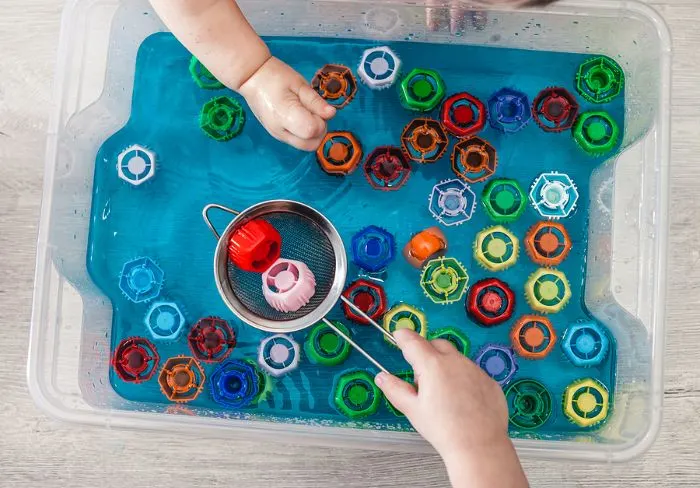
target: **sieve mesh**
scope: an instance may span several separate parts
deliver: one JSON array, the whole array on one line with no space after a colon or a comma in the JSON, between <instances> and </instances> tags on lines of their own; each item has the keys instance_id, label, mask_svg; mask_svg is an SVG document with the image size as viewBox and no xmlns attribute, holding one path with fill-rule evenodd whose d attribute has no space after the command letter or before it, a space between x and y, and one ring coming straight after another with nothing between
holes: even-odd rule
<instances>
[{"instance_id":1,"label":"sieve mesh","mask_svg":"<svg viewBox=\"0 0 700 488\"><path fill-rule=\"evenodd\" d=\"M316 292L308 304L296 312L287 313L279 312L271 307L266 301L263 295L261 274L243 271L228 261L227 269L228 279L233 293L248 311L264 319L281 322L299 319L314 311L330 293L336 273L335 256L331 242L322 228L310 218L293 212L285 211L274 211L258 216L275 227L282 238L282 258L304 262L314 274L316 281Z\"/></svg>"}]
</instances>

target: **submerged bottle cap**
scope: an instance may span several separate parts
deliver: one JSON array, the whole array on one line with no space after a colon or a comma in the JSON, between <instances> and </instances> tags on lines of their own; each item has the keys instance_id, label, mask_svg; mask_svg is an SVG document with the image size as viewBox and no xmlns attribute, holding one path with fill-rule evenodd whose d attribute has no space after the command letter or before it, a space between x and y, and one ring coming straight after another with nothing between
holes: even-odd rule
<instances>
[{"instance_id":1,"label":"submerged bottle cap","mask_svg":"<svg viewBox=\"0 0 700 488\"><path fill-rule=\"evenodd\" d=\"M346 298L373 320L377 320L385 313L387 305L387 299L384 289L379 283L369 280L363 279L359 279L349 285L342 294ZM362 324L368 324L369 322L352 309L348 304L342 303L343 310L346 317L354 322Z\"/></svg>"},{"instance_id":2,"label":"submerged bottle cap","mask_svg":"<svg viewBox=\"0 0 700 488\"><path fill-rule=\"evenodd\" d=\"M600 56L589 59L580 65L576 77L576 86L578 93L588 101L594 103L608 103L620 94L624 88L625 76L623 71L619 64L610 58L605 56Z\"/></svg>"},{"instance_id":3,"label":"submerged bottle cap","mask_svg":"<svg viewBox=\"0 0 700 488\"><path fill-rule=\"evenodd\" d=\"M154 374L158 366L159 356L154 345L144 338L138 337L131 337L121 341L116 348L112 357L112 365L115 371L121 380L132 383L140 383L149 380Z\"/></svg>"},{"instance_id":4,"label":"submerged bottle cap","mask_svg":"<svg viewBox=\"0 0 700 488\"><path fill-rule=\"evenodd\" d=\"M448 257L440 257L432 260L427 263L423 270L421 278L420 285L427 297L435 303L442 304L446 304L453 303L460 300L465 294L469 278L466 270L462 264L454 258Z\"/></svg>"},{"instance_id":5,"label":"submerged bottle cap","mask_svg":"<svg viewBox=\"0 0 700 488\"><path fill-rule=\"evenodd\" d=\"M227 141L232 139L241 133L245 124L245 112L239 102L234 98L227 96L222 96L212 99L203 105L200 115L200 126L207 136L219 142Z\"/></svg>"},{"instance_id":6,"label":"submerged bottle cap","mask_svg":"<svg viewBox=\"0 0 700 488\"><path fill-rule=\"evenodd\" d=\"M533 183L529 195L530 201L539 214L543 217L552 219L556 219L568 217L575 210L579 196L577 187L571 178L566 173L551 172L540 174Z\"/></svg>"},{"instance_id":7,"label":"submerged bottle cap","mask_svg":"<svg viewBox=\"0 0 700 488\"><path fill-rule=\"evenodd\" d=\"M353 99L357 91L357 84L354 76L349 68L343 65L327 64L316 73L312 80L311 85L314 90L330 104L339 109L343 108Z\"/></svg>"},{"instance_id":8,"label":"submerged bottle cap","mask_svg":"<svg viewBox=\"0 0 700 488\"><path fill-rule=\"evenodd\" d=\"M525 246L528 254L533 261L539 265L551 267L557 266L562 263L569 253L572 247L572 243L568 233L563 225L557 222L538 222L528 230L525 239Z\"/></svg>"},{"instance_id":9,"label":"submerged bottle cap","mask_svg":"<svg viewBox=\"0 0 700 488\"><path fill-rule=\"evenodd\" d=\"M260 394L262 388L259 379L258 373L252 365L246 361L236 360L227 360L216 369L210 379L210 388L214 401L224 406L237 409L246 407L254 403L255 398Z\"/></svg>"},{"instance_id":10,"label":"submerged bottle cap","mask_svg":"<svg viewBox=\"0 0 700 488\"><path fill-rule=\"evenodd\" d=\"M423 337L427 337L427 319L425 314L414 306L404 303L400 303L387 311L383 318L382 326L387 332L392 333L400 329L406 328L414 331ZM385 341L389 342L386 336Z\"/></svg>"},{"instance_id":11,"label":"submerged bottle cap","mask_svg":"<svg viewBox=\"0 0 700 488\"><path fill-rule=\"evenodd\" d=\"M517 90L509 88L502 88L495 93L489 98L488 105L489 120L490 124L493 128L505 133L515 133L525 127L531 118L531 113L530 104L526 94Z\"/></svg>"},{"instance_id":12,"label":"submerged bottle cap","mask_svg":"<svg viewBox=\"0 0 700 488\"><path fill-rule=\"evenodd\" d=\"M573 423L584 428L592 427L602 422L607 417L609 410L609 394L607 388L599 381L593 378L585 378L575 381L566 387L564 394L564 412L569 420Z\"/></svg>"},{"instance_id":13,"label":"submerged bottle cap","mask_svg":"<svg viewBox=\"0 0 700 488\"><path fill-rule=\"evenodd\" d=\"M350 344L325 323L319 322L310 331L304 344L304 349L307 357L315 364L320 364L326 366L335 366L344 362L349 356L351 349ZM333 324L344 333L349 336L350 334L349 330L340 321L333 321Z\"/></svg>"},{"instance_id":14,"label":"submerged bottle cap","mask_svg":"<svg viewBox=\"0 0 700 488\"><path fill-rule=\"evenodd\" d=\"M359 142L355 136L351 133L346 131L327 132L316 153L317 160L322 169L328 174L345 176L353 172L356 168L362 159L362 150Z\"/></svg>"},{"instance_id":15,"label":"submerged bottle cap","mask_svg":"<svg viewBox=\"0 0 700 488\"><path fill-rule=\"evenodd\" d=\"M134 186L139 186L154 177L156 166L156 154L152 151L140 145L136 144L128 147L121 152L117 159L117 173L119 178Z\"/></svg>"},{"instance_id":16,"label":"submerged bottle cap","mask_svg":"<svg viewBox=\"0 0 700 488\"><path fill-rule=\"evenodd\" d=\"M371 186L376 189L387 191L397 190L405 184L411 173L411 167L407 156L402 149L394 146L382 146L376 148L368 155L363 168L366 177Z\"/></svg>"},{"instance_id":17,"label":"submerged bottle cap","mask_svg":"<svg viewBox=\"0 0 700 488\"><path fill-rule=\"evenodd\" d=\"M210 362L221 361L228 356L236 345L236 337L228 322L220 318L214 317L207 317L199 320L192 328L187 338L190 347L195 357L199 360L206 362Z\"/></svg>"},{"instance_id":18,"label":"submerged bottle cap","mask_svg":"<svg viewBox=\"0 0 700 488\"><path fill-rule=\"evenodd\" d=\"M451 96L445 100L441 112L441 120L446 129L455 136L460 137L466 137L474 135L483 129L486 119L486 108L480 100L466 92L462 92Z\"/></svg>"},{"instance_id":19,"label":"submerged bottle cap","mask_svg":"<svg viewBox=\"0 0 700 488\"><path fill-rule=\"evenodd\" d=\"M362 229L353 236L351 246L353 258L353 262L359 267L367 271L374 273L384 270L395 258L396 247L393 235L384 229L373 225L371 225Z\"/></svg>"},{"instance_id":20,"label":"submerged bottle cap","mask_svg":"<svg viewBox=\"0 0 700 488\"><path fill-rule=\"evenodd\" d=\"M179 336L185 324L185 318L179 306L173 302L155 302L150 307L145 317L144 321L147 328L155 340L174 340Z\"/></svg>"},{"instance_id":21,"label":"submerged bottle cap","mask_svg":"<svg viewBox=\"0 0 700 488\"><path fill-rule=\"evenodd\" d=\"M181 356L177 356L168 359L165 364L159 375L158 381L162 392L169 400L180 403L188 402L196 399L202 390L206 377L204 372L201 366L197 360L191 357Z\"/></svg>"},{"instance_id":22,"label":"submerged bottle cap","mask_svg":"<svg viewBox=\"0 0 700 488\"><path fill-rule=\"evenodd\" d=\"M543 90L539 93L533 102L532 111L536 122L545 132L561 132L571 128L579 112L579 104L571 93L563 87L551 87Z\"/></svg>"},{"instance_id":23,"label":"submerged bottle cap","mask_svg":"<svg viewBox=\"0 0 700 488\"><path fill-rule=\"evenodd\" d=\"M463 182L457 179L453 179L443 181L434 186L429 199L429 211L437 221L446 226L450 226L459 225L471 219L476 208L476 196L469 186Z\"/></svg>"},{"instance_id":24,"label":"submerged bottle cap","mask_svg":"<svg viewBox=\"0 0 700 488\"><path fill-rule=\"evenodd\" d=\"M446 150L449 142L447 135L443 127L438 121L425 118L418 118L410 122L404 129L401 137L403 149L411 159L420 163L433 163L442 157Z\"/></svg>"},{"instance_id":25,"label":"submerged bottle cap","mask_svg":"<svg viewBox=\"0 0 700 488\"><path fill-rule=\"evenodd\" d=\"M453 172L460 178L469 183L474 183L483 181L493 175L496 169L498 162L497 154L495 149L490 143L479 137L474 136L467 139L461 140L455 144L451 157L451 164Z\"/></svg>"},{"instance_id":26,"label":"submerged bottle cap","mask_svg":"<svg viewBox=\"0 0 700 488\"><path fill-rule=\"evenodd\" d=\"M509 421L514 426L523 429L535 429L540 427L545 424L550 417L552 412L552 400L551 395L545 386L537 381L529 379L524 379L515 382L506 389L505 393L506 399L509 409Z\"/></svg>"},{"instance_id":27,"label":"submerged bottle cap","mask_svg":"<svg viewBox=\"0 0 700 488\"><path fill-rule=\"evenodd\" d=\"M487 327L491 327L507 321L512 315L515 304L515 295L508 285L504 282L495 278L488 278L477 282L470 287L466 303L466 310L468 315L478 324Z\"/></svg>"},{"instance_id":28,"label":"submerged bottle cap","mask_svg":"<svg viewBox=\"0 0 700 488\"><path fill-rule=\"evenodd\" d=\"M513 265L517 261L519 254L519 241L515 235L504 227L500 225L481 230L477 233L474 245L474 256L478 263L485 268L491 271L501 271L506 269Z\"/></svg>"},{"instance_id":29,"label":"submerged bottle cap","mask_svg":"<svg viewBox=\"0 0 700 488\"><path fill-rule=\"evenodd\" d=\"M224 86L194 55L190 58L189 70L193 80L200 88L210 90L222 89Z\"/></svg>"},{"instance_id":30,"label":"submerged bottle cap","mask_svg":"<svg viewBox=\"0 0 700 488\"><path fill-rule=\"evenodd\" d=\"M281 252L281 236L272 224L262 219L253 219L238 227L231 233L228 245L228 256L235 266L245 271L261 273L269 269L272 264L279 259Z\"/></svg>"},{"instance_id":31,"label":"submerged bottle cap","mask_svg":"<svg viewBox=\"0 0 700 488\"><path fill-rule=\"evenodd\" d=\"M258 361L259 365L266 371L273 376L281 376L297 368L300 357L300 349L299 345L291 336L282 334L277 334L263 340L259 346Z\"/></svg>"},{"instance_id":32,"label":"submerged bottle cap","mask_svg":"<svg viewBox=\"0 0 700 488\"><path fill-rule=\"evenodd\" d=\"M268 304L277 311L285 313L295 312L309 303L316 291L316 283L314 275L305 263L297 261L280 258L262 275L263 295Z\"/></svg>"},{"instance_id":33,"label":"submerged bottle cap","mask_svg":"<svg viewBox=\"0 0 700 488\"><path fill-rule=\"evenodd\" d=\"M478 365L492 378L502 386L506 385L517 373L518 367L514 353L510 347L497 344L488 344L481 348L474 362Z\"/></svg>"},{"instance_id":34,"label":"submerged bottle cap","mask_svg":"<svg viewBox=\"0 0 700 488\"><path fill-rule=\"evenodd\" d=\"M405 76L400 85L400 99L405 108L416 111L427 112L433 110L441 101L445 94L445 86L443 81L439 74L434 70L417 68L412 70Z\"/></svg>"},{"instance_id":35,"label":"submerged bottle cap","mask_svg":"<svg viewBox=\"0 0 700 488\"><path fill-rule=\"evenodd\" d=\"M371 48L364 51L357 70L359 76L364 84L373 89L384 89L390 87L398 78L401 62L399 58L393 50L387 46L382 46Z\"/></svg>"},{"instance_id":36,"label":"submerged bottle cap","mask_svg":"<svg viewBox=\"0 0 700 488\"><path fill-rule=\"evenodd\" d=\"M374 377L367 372L362 370L356 370L343 373L336 378L334 390L334 404L337 410L342 414L354 419L370 416L376 413L381 402L382 396L381 392L374 382Z\"/></svg>"},{"instance_id":37,"label":"submerged bottle cap","mask_svg":"<svg viewBox=\"0 0 700 488\"><path fill-rule=\"evenodd\" d=\"M469 357L471 350L471 342L467 335L462 330L455 327L445 327L431 332L429 335L430 340L441 339L446 340L454 345L457 350L463 355Z\"/></svg>"},{"instance_id":38,"label":"submerged bottle cap","mask_svg":"<svg viewBox=\"0 0 700 488\"><path fill-rule=\"evenodd\" d=\"M525 358L530 359L541 359L547 356L553 348L556 341L556 335L551 321L545 317L534 315L523 315L515 324L511 332L511 342L516 353Z\"/></svg>"},{"instance_id":39,"label":"submerged bottle cap","mask_svg":"<svg viewBox=\"0 0 700 488\"><path fill-rule=\"evenodd\" d=\"M595 156L603 155L612 151L616 146L619 140L620 132L619 126L612 117L606 112L600 111L582 113L576 121L573 131L574 138L581 148L588 153Z\"/></svg>"},{"instance_id":40,"label":"submerged bottle cap","mask_svg":"<svg viewBox=\"0 0 700 488\"><path fill-rule=\"evenodd\" d=\"M512 222L518 219L523 213L527 205L527 198L524 191L515 179L498 178L489 182L482 193L482 202L489 217L497 223L503 223Z\"/></svg>"},{"instance_id":41,"label":"submerged bottle cap","mask_svg":"<svg viewBox=\"0 0 700 488\"><path fill-rule=\"evenodd\" d=\"M568 327L562 339L562 347L566 356L575 366L582 367L588 367L600 365L607 358L610 347L610 341L608 334L603 326L594 321L587 321L573 324Z\"/></svg>"},{"instance_id":42,"label":"submerged bottle cap","mask_svg":"<svg viewBox=\"0 0 700 488\"><path fill-rule=\"evenodd\" d=\"M571 297L571 291L569 283L564 273L558 270L546 268L540 268L529 277L525 285L525 293L528 304L535 310L544 313L557 313L565 307Z\"/></svg>"},{"instance_id":43,"label":"submerged bottle cap","mask_svg":"<svg viewBox=\"0 0 700 488\"><path fill-rule=\"evenodd\" d=\"M153 260L147 257L142 257L127 262L123 266L119 282L119 286L124 295L131 301L135 303L146 302L158 297L162 288L164 277L164 273Z\"/></svg>"}]
</instances>

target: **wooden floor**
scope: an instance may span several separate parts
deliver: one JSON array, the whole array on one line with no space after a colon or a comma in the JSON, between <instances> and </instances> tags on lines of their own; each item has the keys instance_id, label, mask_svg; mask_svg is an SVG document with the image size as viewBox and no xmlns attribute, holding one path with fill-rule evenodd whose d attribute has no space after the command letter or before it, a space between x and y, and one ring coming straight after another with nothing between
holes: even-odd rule
<instances>
[{"instance_id":1,"label":"wooden floor","mask_svg":"<svg viewBox=\"0 0 700 488\"><path fill-rule=\"evenodd\" d=\"M447 482L441 461L434 457L301 447L285 445L185 439L181 436L70 427L53 422L35 407L24 383L37 228L42 186L45 135L62 1L56 0L2 0L0 19L0 486L125 488L145 486L272 487L342 486L347 487L387 486L410 487L444 486ZM666 361L665 412L662 433L652 450L631 464L595 466L534 462L524 462L533 487L700 487L700 321L698 315L700 300L700 152L700 5L697 0L665 0L652 2L662 13L672 30L675 51L674 70L671 228Z\"/></svg>"}]
</instances>

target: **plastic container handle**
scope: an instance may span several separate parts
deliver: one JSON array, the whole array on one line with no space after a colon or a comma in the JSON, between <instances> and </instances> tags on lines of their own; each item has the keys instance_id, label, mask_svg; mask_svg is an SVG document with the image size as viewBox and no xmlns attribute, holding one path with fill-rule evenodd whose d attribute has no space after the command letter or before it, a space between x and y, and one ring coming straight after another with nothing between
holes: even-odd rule
<instances>
[{"instance_id":1,"label":"plastic container handle","mask_svg":"<svg viewBox=\"0 0 700 488\"><path fill-rule=\"evenodd\" d=\"M208 214L211 209L218 209L231 214L238 216L240 212L218 204L208 204L203 208L202 212L202 216L205 222L216 238L220 240L220 235L214 226L209 218Z\"/></svg>"}]
</instances>

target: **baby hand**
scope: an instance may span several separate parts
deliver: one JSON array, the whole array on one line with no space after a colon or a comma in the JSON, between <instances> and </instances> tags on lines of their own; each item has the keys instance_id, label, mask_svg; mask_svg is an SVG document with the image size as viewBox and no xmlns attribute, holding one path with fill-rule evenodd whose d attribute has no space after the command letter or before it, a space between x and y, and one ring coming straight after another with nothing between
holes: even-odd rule
<instances>
[{"instance_id":1,"label":"baby hand","mask_svg":"<svg viewBox=\"0 0 700 488\"><path fill-rule=\"evenodd\" d=\"M317 148L326 132L326 122L335 115L336 109L330 105L314 91L303 77L289 66L275 57L271 57L237 90L245 99L257 118L272 136L301 150L312 151Z\"/></svg>"},{"instance_id":2,"label":"baby hand","mask_svg":"<svg viewBox=\"0 0 700 488\"><path fill-rule=\"evenodd\" d=\"M388 400L408 418L416 430L435 448L445 461L453 486L463 486L461 481L468 477L470 486L526 487L527 483L512 445L508 437L508 408L500 386L475 364L457 351L451 343L440 339L429 342L414 332L404 329L396 331L394 336L407 362L413 367L416 387L384 372L377 375L376 382Z\"/></svg>"}]
</instances>

